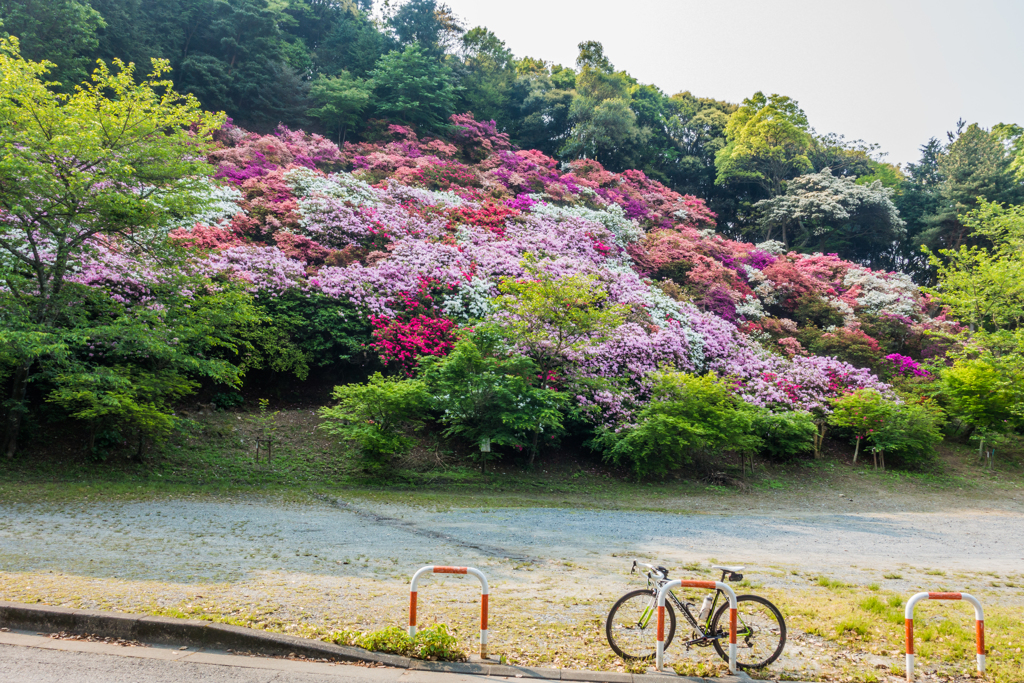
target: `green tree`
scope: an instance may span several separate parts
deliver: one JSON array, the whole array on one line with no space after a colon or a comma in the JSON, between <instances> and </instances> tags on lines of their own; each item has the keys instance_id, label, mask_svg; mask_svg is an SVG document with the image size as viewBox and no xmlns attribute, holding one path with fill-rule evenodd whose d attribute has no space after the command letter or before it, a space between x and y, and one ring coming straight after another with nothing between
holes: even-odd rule
<instances>
[{"instance_id":1,"label":"green tree","mask_svg":"<svg viewBox=\"0 0 1024 683\"><path fill-rule=\"evenodd\" d=\"M808 155L812 149L813 141L806 115L794 99L776 94L766 96L758 91L753 97L744 100L741 106L731 115L725 131L727 144L716 155L717 184L751 184L758 187L770 198L784 193L786 181L814 169Z\"/></svg>"},{"instance_id":2,"label":"green tree","mask_svg":"<svg viewBox=\"0 0 1024 683\"><path fill-rule=\"evenodd\" d=\"M436 61L417 44L411 44L401 51L394 51L383 56L372 73L377 114L395 122L414 125L425 131L436 132L442 130L449 115L453 112L456 99L457 91L451 80L451 71Z\"/></svg>"},{"instance_id":3,"label":"green tree","mask_svg":"<svg viewBox=\"0 0 1024 683\"><path fill-rule=\"evenodd\" d=\"M982 202L977 209L960 218L966 228L989 242L993 247L962 246L957 249L944 249L935 254L924 248L936 272L938 281L936 287L927 289L939 302L949 307L956 318L969 324L973 330L989 330L1020 329L1024 323L1024 206L1005 207L995 202Z\"/></svg>"},{"instance_id":4,"label":"green tree","mask_svg":"<svg viewBox=\"0 0 1024 683\"><path fill-rule=\"evenodd\" d=\"M341 145L349 129L357 127L362 120L361 114L369 105L373 88L373 82L352 76L348 71L342 71L337 77L320 76L313 84L310 91L310 99L319 106L307 112L310 116L320 121L327 130L336 131L339 146Z\"/></svg>"},{"instance_id":5,"label":"green tree","mask_svg":"<svg viewBox=\"0 0 1024 683\"><path fill-rule=\"evenodd\" d=\"M494 33L482 27L475 27L462 36L460 50L450 61L453 65L461 86L459 111L472 111L478 120L495 120L500 129L507 129L511 121L510 104L515 71L513 54Z\"/></svg>"},{"instance_id":6,"label":"green tree","mask_svg":"<svg viewBox=\"0 0 1024 683\"><path fill-rule=\"evenodd\" d=\"M893 413L893 402L874 389L861 389L833 400L833 411L828 418L828 423L833 426L847 428L853 433L856 445L852 462L857 463L861 441L865 439L871 440L873 434L883 428L891 418Z\"/></svg>"},{"instance_id":7,"label":"green tree","mask_svg":"<svg viewBox=\"0 0 1024 683\"><path fill-rule=\"evenodd\" d=\"M553 388L556 373L567 361L567 355L586 352L587 348L610 338L614 330L625 321L629 307L610 303L608 294L599 284L595 276L575 275L558 278L528 263L528 278L517 280L507 278L499 286L500 295L494 299L495 312L491 324L515 346L522 349L536 361L540 371L541 389ZM540 431L534 429L530 460L531 467L538 452Z\"/></svg>"},{"instance_id":8,"label":"green tree","mask_svg":"<svg viewBox=\"0 0 1024 683\"><path fill-rule=\"evenodd\" d=\"M1017 332L1016 337L1016 349L1012 353L997 355L980 344L970 346L969 351L941 373L943 396L948 402L950 414L973 429L980 440L979 453L983 450L984 442L993 438L998 434L1009 432L1024 423L1024 334Z\"/></svg>"},{"instance_id":9,"label":"green tree","mask_svg":"<svg viewBox=\"0 0 1024 683\"><path fill-rule=\"evenodd\" d=\"M786 247L793 245L799 250L836 254L871 266L875 256L905 236L904 224L891 198L894 192L877 181L869 185L858 184L851 178L836 177L826 168L823 172L796 177L788 183L785 193L759 202L754 205L761 213L763 239L772 239L777 229Z\"/></svg>"},{"instance_id":10,"label":"green tree","mask_svg":"<svg viewBox=\"0 0 1024 683\"><path fill-rule=\"evenodd\" d=\"M630 87L637 82L623 71L616 72L604 53L602 45L595 41L580 42L577 63L579 72L575 79L576 95L572 101L569 112L570 132L559 153L567 158L592 158L617 168L630 151L630 147L640 139L641 132L637 124L636 115L630 107Z\"/></svg>"},{"instance_id":11,"label":"green tree","mask_svg":"<svg viewBox=\"0 0 1024 683\"><path fill-rule=\"evenodd\" d=\"M448 6L435 0L409 0L397 8L387 21L401 46L418 45L424 53L438 60L455 46L464 29Z\"/></svg>"},{"instance_id":12,"label":"green tree","mask_svg":"<svg viewBox=\"0 0 1024 683\"><path fill-rule=\"evenodd\" d=\"M159 228L172 212L188 213L186 205L198 193L202 175L211 173L201 154L224 117L203 112L195 98L177 95L162 76L169 66L158 60L151 75L137 83L132 66L118 63L116 74L101 63L90 82L69 96L57 93L43 81L52 65L22 59L16 39L0 39L0 119L5 127L0 158L0 206L6 217L0 232L0 276L6 284L5 301L9 334L26 335L25 339L45 340L40 345L16 344L29 352L19 357L13 377L2 451L14 455L31 371L41 351L59 342L51 337L76 294L64 287L72 267L93 249L95 239L121 239L144 245L162 243L164 237Z\"/></svg>"},{"instance_id":13,"label":"green tree","mask_svg":"<svg viewBox=\"0 0 1024 683\"><path fill-rule=\"evenodd\" d=\"M818 430L811 413L800 411L789 411L778 413L773 413L767 410L760 410L755 413L751 431L762 439L761 451L776 460L787 460L799 455L812 451Z\"/></svg>"},{"instance_id":14,"label":"green tree","mask_svg":"<svg viewBox=\"0 0 1024 683\"><path fill-rule=\"evenodd\" d=\"M323 421L319 428L330 434L359 445L364 467L370 472L381 473L393 457L409 450L416 442L406 434L422 427L424 414L429 405L430 397L422 380L383 376L376 372L365 384L349 384L335 387L332 396L338 405L320 408L319 413Z\"/></svg>"},{"instance_id":15,"label":"green tree","mask_svg":"<svg viewBox=\"0 0 1024 683\"><path fill-rule=\"evenodd\" d=\"M886 458L887 454L891 464L906 469L919 469L931 461L935 454L935 445L943 440L942 428L945 423L945 413L934 401L924 398L917 401L906 401L892 405L885 421L873 432L868 436L872 449L878 456L882 469L886 469Z\"/></svg>"},{"instance_id":16,"label":"green tree","mask_svg":"<svg viewBox=\"0 0 1024 683\"><path fill-rule=\"evenodd\" d=\"M471 457L479 458L484 472L488 460L497 456L490 451L490 445L520 447L529 445L531 434L540 433L553 438L562 429L563 413L567 400L563 393L538 386L538 368L530 358L513 353L501 347L501 339L489 331L480 331L461 339L446 357L425 357L420 360L420 374L433 398L433 407L441 414L440 421L447 427L443 434L447 437L457 436L474 445L481 444L482 449Z\"/></svg>"},{"instance_id":17,"label":"green tree","mask_svg":"<svg viewBox=\"0 0 1024 683\"><path fill-rule=\"evenodd\" d=\"M71 418L82 422L87 435L86 452L93 453L96 435L103 431L137 439L136 459L141 459L147 444L165 439L180 422L174 410L179 400L196 392L203 380L234 386L239 386L245 363L239 361L251 348L240 336L242 329L258 319L250 294L230 289L214 289L201 278L179 275L152 286L148 296L160 306L127 306L110 300L109 290L72 285L83 305L78 307L77 323L52 333L64 341L66 353L42 363L42 384L49 387L45 400L63 408ZM194 297L190 292L206 290L211 293Z\"/></svg>"},{"instance_id":18,"label":"green tree","mask_svg":"<svg viewBox=\"0 0 1024 683\"><path fill-rule=\"evenodd\" d=\"M557 65L548 65L541 60L525 58L515 63L515 79L512 83L509 98L509 122L508 129L513 142L526 149L537 149L551 156L556 154L566 135L569 127L569 111L575 92L575 70Z\"/></svg>"},{"instance_id":19,"label":"green tree","mask_svg":"<svg viewBox=\"0 0 1024 683\"><path fill-rule=\"evenodd\" d=\"M978 242L970 227L960 217L976 208L980 197L984 201L1015 204L1024 201L1024 185L1015 179L1011 167L1013 160L1000 136L975 124L965 127L961 121L957 132L949 134L950 142L937 157L937 169L941 178L938 187L938 201L933 213L924 217L925 227L919 238L922 243L933 249L953 249Z\"/></svg>"},{"instance_id":20,"label":"green tree","mask_svg":"<svg viewBox=\"0 0 1024 683\"><path fill-rule=\"evenodd\" d=\"M742 401L734 392L729 382L713 375L697 376L672 371L656 373L652 378L652 400L637 415L634 426L619 432L607 431L596 440L605 450L607 460L632 470L637 479L654 475L662 475L691 463L697 454L716 455L724 451L757 452L763 442L755 432L756 409Z\"/></svg>"},{"instance_id":21,"label":"green tree","mask_svg":"<svg viewBox=\"0 0 1024 683\"><path fill-rule=\"evenodd\" d=\"M1024 128L1016 124L1005 124L1001 123L993 127L993 134L1000 140L1009 147L1012 157L1011 168L1014 172L1015 176L1018 181L1024 182Z\"/></svg>"}]
</instances>

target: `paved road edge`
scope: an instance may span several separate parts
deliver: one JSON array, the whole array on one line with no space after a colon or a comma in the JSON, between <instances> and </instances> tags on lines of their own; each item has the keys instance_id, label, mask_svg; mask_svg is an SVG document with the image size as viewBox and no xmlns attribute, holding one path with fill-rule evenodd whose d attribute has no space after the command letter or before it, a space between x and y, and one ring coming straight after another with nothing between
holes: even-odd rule
<instances>
[{"instance_id":1,"label":"paved road edge","mask_svg":"<svg viewBox=\"0 0 1024 683\"><path fill-rule=\"evenodd\" d=\"M76 609L0 601L0 626L12 629L41 632L63 632L121 638L149 643L184 645L192 647L252 652L265 655L296 656L345 662L375 663L396 668L493 676L601 683L650 683L667 678L665 674L637 674L526 667L468 662L434 662L381 653L314 640L207 621ZM739 683L752 680L742 671L738 676L710 679L667 676L679 681L726 683Z\"/></svg>"}]
</instances>

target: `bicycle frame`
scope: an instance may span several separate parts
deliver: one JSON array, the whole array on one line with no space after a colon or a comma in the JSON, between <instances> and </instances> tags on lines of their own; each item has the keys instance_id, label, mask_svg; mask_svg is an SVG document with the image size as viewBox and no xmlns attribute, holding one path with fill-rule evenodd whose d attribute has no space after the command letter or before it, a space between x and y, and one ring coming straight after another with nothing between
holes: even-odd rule
<instances>
[{"instance_id":1,"label":"bicycle frame","mask_svg":"<svg viewBox=\"0 0 1024 683\"><path fill-rule=\"evenodd\" d=\"M713 600L709 610L707 618L704 624L700 624L689 610L686 604L681 601L669 590L668 597L685 617L693 629L700 634L700 637L687 641L683 645L688 648L692 645L697 645L703 647L709 646L714 640L728 638L728 634L714 634L710 632L711 623L718 605L719 599L724 593L719 589L715 591ZM653 591L655 596L662 585L669 580L664 578L655 578L648 573L648 587ZM723 581L726 576L723 572Z\"/></svg>"}]
</instances>

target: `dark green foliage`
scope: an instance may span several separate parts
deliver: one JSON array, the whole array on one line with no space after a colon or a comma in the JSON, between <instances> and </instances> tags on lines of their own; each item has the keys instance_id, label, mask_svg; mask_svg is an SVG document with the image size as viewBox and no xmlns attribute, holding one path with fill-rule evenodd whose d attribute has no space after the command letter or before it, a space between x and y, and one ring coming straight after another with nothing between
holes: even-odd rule
<instances>
[{"instance_id":1,"label":"dark green foliage","mask_svg":"<svg viewBox=\"0 0 1024 683\"><path fill-rule=\"evenodd\" d=\"M239 392L221 392L213 395L211 401L218 410L229 410L244 405L245 399Z\"/></svg>"},{"instance_id":2,"label":"dark green foliage","mask_svg":"<svg viewBox=\"0 0 1024 683\"><path fill-rule=\"evenodd\" d=\"M823 329L833 326L842 326L844 322L843 315L821 298L812 294L807 294L799 297L791 318L802 325L812 325Z\"/></svg>"},{"instance_id":3,"label":"dark green foliage","mask_svg":"<svg viewBox=\"0 0 1024 683\"><path fill-rule=\"evenodd\" d=\"M307 356L309 365L316 368L323 368L345 362L353 362L364 355L364 345L370 341L371 326L365 316L360 314L349 301L331 298L317 293L308 294L297 291L288 291L279 296L262 298L257 305L269 316L273 327L283 332L300 351Z\"/></svg>"},{"instance_id":4,"label":"dark green foliage","mask_svg":"<svg viewBox=\"0 0 1024 683\"><path fill-rule=\"evenodd\" d=\"M35 61L48 60L58 65L51 75L53 80L61 82L64 90L71 91L74 85L87 79L93 65L89 56L95 52L99 44L96 34L106 26L103 17L85 0L0 0L0 35L15 35L21 42L21 53L25 58Z\"/></svg>"},{"instance_id":5,"label":"dark green foliage","mask_svg":"<svg viewBox=\"0 0 1024 683\"><path fill-rule=\"evenodd\" d=\"M445 437L460 437L472 446L471 457L480 461L484 469L488 460L499 457L498 453L478 450L478 446L486 440L490 445L522 448L529 445L535 432L547 443L562 431L563 412L567 407L567 397L562 393L539 386L539 368L530 358L510 352L503 348L501 335L485 330L463 338L455 346L451 353L443 358L428 356L420 359L420 374L432 397L434 410L440 415L439 421L446 426Z\"/></svg>"}]
</instances>

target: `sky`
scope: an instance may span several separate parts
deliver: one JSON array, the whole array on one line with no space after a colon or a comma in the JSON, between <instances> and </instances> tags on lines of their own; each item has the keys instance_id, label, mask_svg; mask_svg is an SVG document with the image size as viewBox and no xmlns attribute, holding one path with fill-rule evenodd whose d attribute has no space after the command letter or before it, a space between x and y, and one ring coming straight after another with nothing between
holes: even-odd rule
<instances>
[{"instance_id":1,"label":"sky","mask_svg":"<svg viewBox=\"0 0 1024 683\"><path fill-rule=\"evenodd\" d=\"M889 163L917 162L920 148L931 136L943 139L960 118L989 128L998 123L1024 123L1024 0L975 0L955 3L944 0L617 0L444 0L469 28L482 25L492 30L518 57L529 56L572 66L581 40L599 40L613 64L642 82L656 85L669 95L683 91L738 103L758 91L788 95L799 102L818 133L842 133L847 139L879 144Z\"/></svg>"}]
</instances>

